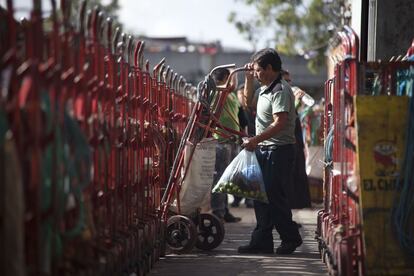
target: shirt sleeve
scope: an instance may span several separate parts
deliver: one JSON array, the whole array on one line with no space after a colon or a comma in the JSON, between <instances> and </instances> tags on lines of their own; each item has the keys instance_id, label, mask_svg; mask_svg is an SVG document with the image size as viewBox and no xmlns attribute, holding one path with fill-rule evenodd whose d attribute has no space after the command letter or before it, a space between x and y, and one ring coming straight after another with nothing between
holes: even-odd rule
<instances>
[{"instance_id":1,"label":"shirt sleeve","mask_svg":"<svg viewBox=\"0 0 414 276\"><path fill-rule=\"evenodd\" d=\"M290 99L288 93L285 92L287 91L282 90L275 93L274 94L272 100L272 114L283 112L289 112L290 110Z\"/></svg>"}]
</instances>

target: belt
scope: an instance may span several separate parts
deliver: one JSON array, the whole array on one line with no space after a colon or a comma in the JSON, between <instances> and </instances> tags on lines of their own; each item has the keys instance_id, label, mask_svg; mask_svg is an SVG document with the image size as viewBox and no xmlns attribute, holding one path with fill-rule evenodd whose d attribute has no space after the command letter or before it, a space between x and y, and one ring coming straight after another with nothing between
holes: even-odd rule
<instances>
[{"instance_id":1,"label":"belt","mask_svg":"<svg viewBox=\"0 0 414 276\"><path fill-rule=\"evenodd\" d=\"M262 150L273 150L280 149L280 148L293 146L294 144L277 145L273 144L271 145L258 145L259 149Z\"/></svg>"},{"instance_id":2,"label":"belt","mask_svg":"<svg viewBox=\"0 0 414 276\"><path fill-rule=\"evenodd\" d=\"M281 146L275 145L259 145L259 149L262 150L275 150L279 147Z\"/></svg>"}]
</instances>

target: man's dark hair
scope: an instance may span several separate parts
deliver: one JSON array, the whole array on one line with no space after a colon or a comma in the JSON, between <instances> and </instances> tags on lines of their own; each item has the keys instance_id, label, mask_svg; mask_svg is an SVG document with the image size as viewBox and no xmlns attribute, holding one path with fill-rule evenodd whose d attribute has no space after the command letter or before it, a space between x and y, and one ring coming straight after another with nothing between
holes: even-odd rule
<instances>
[{"instance_id":1,"label":"man's dark hair","mask_svg":"<svg viewBox=\"0 0 414 276\"><path fill-rule=\"evenodd\" d=\"M256 63L261 67L265 69L269 63L272 67L273 71L280 71L282 63L279 54L274 49L270 48L266 48L257 52L252 56L251 61L254 63Z\"/></svg>"},{"instance_id":2,"label":"man's dark hair","mask_svg":"<svg viewBox=\"0 0 414 276\"><path fill-rule=\"evenodd\" d=\"M221 82L227 79L230 74L230 73L229 69L225 68L220 68L215 70L214 70L212 74L212 77L215 82Z\"/></svg>"}]
</instances>

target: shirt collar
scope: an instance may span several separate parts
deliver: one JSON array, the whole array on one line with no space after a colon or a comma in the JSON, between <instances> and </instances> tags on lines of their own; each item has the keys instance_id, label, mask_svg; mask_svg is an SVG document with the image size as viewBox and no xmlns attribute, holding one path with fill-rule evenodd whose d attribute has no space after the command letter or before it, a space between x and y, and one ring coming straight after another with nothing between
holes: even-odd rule
<instances>
[{"instance_id":1,"label":"shirt collar","mask_svg":"<svg viewBox=\"0 0 414 276\"><path fill-rule=\"evenodd\" d=\"M278 75L278 76L269 86L259 93L259 95L263 95L262 94L271 92L277 84L281 82L281 74Z\"/></svg>"}]
</instances>

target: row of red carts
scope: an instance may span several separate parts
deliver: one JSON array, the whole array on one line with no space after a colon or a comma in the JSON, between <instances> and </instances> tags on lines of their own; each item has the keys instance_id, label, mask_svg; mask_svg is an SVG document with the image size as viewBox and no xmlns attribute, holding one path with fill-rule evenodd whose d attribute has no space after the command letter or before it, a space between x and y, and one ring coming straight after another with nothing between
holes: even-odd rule
<instances>
[{"instance_id":1,"label":"row of red carts","mask_svg":"<svg viewBox=\"0 0 414 276\"><path fill-rule=\"evenodd\" d=\"M406 120L407 113L403 113L394 123L390 120L392 112L399 112L388 102L397 101L408 102L407 98L413 94L399 92L402 84L402 76L407 77L408 82L413 80L413 62L403 61L401 57L389 62L359 62L358 37L350 27L345 27L337 36L337 46L332 58L335 62L334 76L325 83L325 97L324 136L325 140L324 207L318 214L318 224L316 234L322 259L327 265L331 275L413 275L414 271L412 255L404 251L399 244L398 233L393 222L396 205L402 201L403 196L410 196L412 202L414 194L400 196L401 186L396 184L400 179L398 175L403 163L401 155L404 150L395 146L397 138L405 139L404 134L408 128L395 129L391 126L396 122ZM376 118L369 113L371 108L385 111L389 117L381 117L382 113L378 113ZM405 230L412 240L412 221L414 217L411 212L411 221ZM376 168L372 176L367 176L367 167ZM361 101L371 103L365 106L357 104ZM380 108L378 104L382 102L388 103ZM407 151L406 158L411 158L412 154ZM367 148L375 142L377 147ZM414 44L409 51L412 55ZM383 131L377 131L376 125Z\"/></svg>"},{"instance_id":2,"label":"row of red carts","mask_svg":"<svg viewBox=\"0 0 414 276\"><path fill-rule=\"evenodd\" d=\"M144 43L122 32L120 28L98 8L89 8L86 2L61 1L58 10L54 0L50 1L52 10L44 11L41 0L34 0L30 18L16 21L13 0L7 0L7 7L0 7L0 54L0 119L1 245L0 261L3 275L118 275L145 274L159 257L165 253L167 244L175 252L186 251L197 245L202 249L211 249L219 245L224 235L221 222L214 217L197 213L191 219L175 213L169 208L179 192L182 178L184 152L183 143L190 142L195 144L211 134L216 125L228 88L215 86L209 75L197 88L175 73L162 60L151 69L148 61L144 61Z\"/></svg>"}]
</instances>

